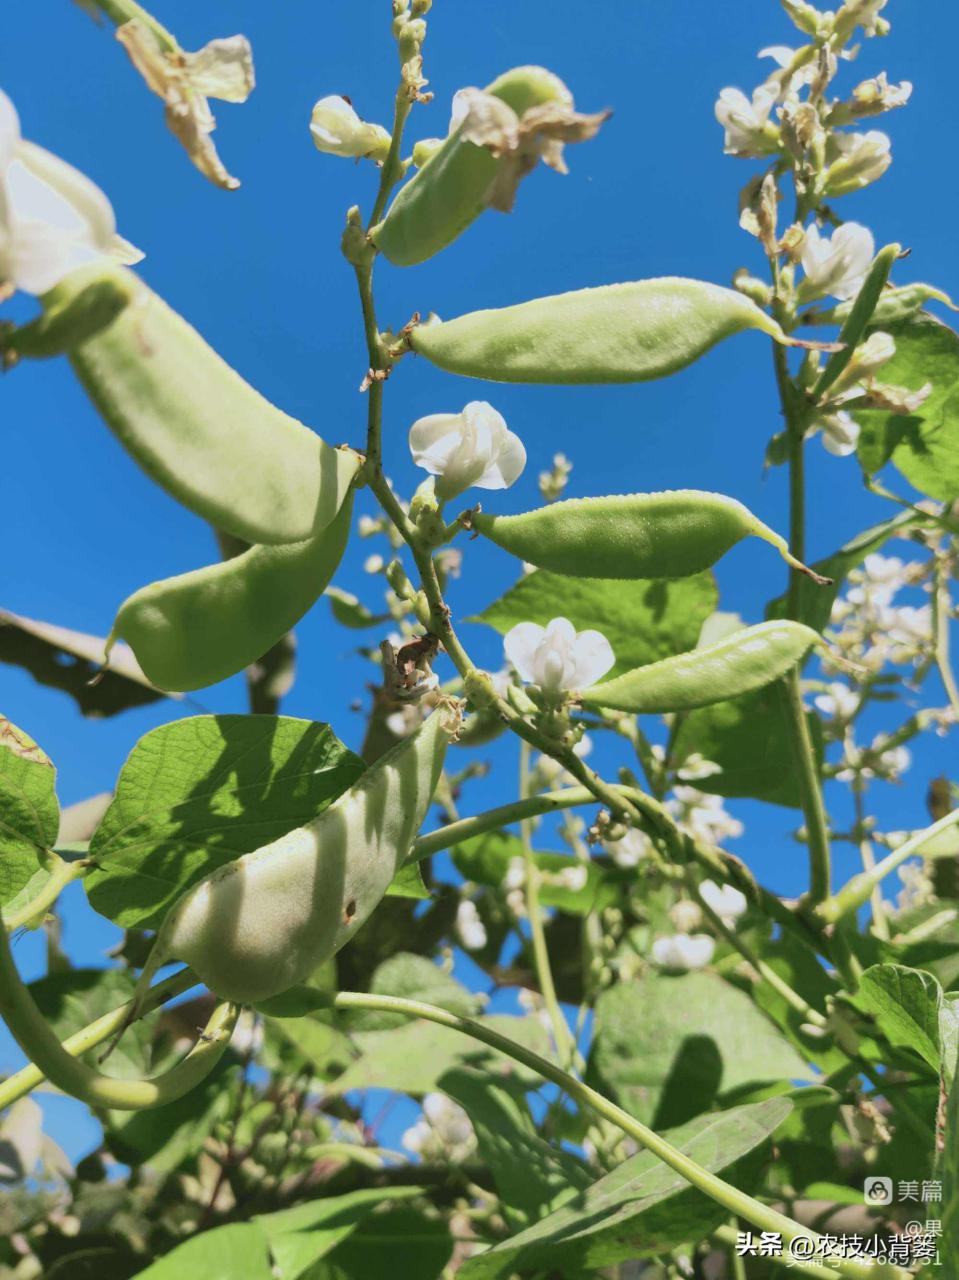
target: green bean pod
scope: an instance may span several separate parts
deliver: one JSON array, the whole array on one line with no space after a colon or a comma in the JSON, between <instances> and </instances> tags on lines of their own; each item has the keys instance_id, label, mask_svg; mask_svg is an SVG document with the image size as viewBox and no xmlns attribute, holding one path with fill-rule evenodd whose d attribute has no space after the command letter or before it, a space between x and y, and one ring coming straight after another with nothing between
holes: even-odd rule
<instances>
[{"instance_id":1,"label":"green bean pod","mask_svg":"<svg viewBox=\"0 0 959 1280\"><path fill-rule=\"evenodd\" d=\"M16 331L6 340L7 349L23 356L51 356L65 351L84 389L110 429L144 471L179 502L223 530L252 543L279 544L305 540L329 524L340 509L362 459L356 453L332 448L312 431L268 402L221 358L190 325L132 273L120 267L98 265L73 272L43 298L44 314L39 320Z\"/></svg>"},{"instance_id":2,"label":"green bean pod","mask_svg":"<svg viewBox=\"0 0 959 1280\"><path fill-rule=\"evenodd\" d=\"M711 566L742 539L753 534L772 544L789 565L811 575L789 552L787 541L757 518L741 502L723 495L691 489L653 493L563 500L520 515L503 516L469 513L470 526L505 550L534 566L571 576L620 579L689 577Z\"/></svg>"},{"instance_id":3,"label":"green bean pod","mask_svg":"<svg viewBox=\"0 0 959 1280\"><path fill-rule=\"evenodd\" d=\"M388 751L348 790L311 823L218 868L184 895L165 918L137 988L140 1000L154 973L173 958L187 963L214 993L241 1003L260 1001L300 983L348 942L381 901L396 872L400 869L424 820L441 773L446 747L459 728L461 712L457 703L441 704L417 731Z\"/></svg>"},{"instance_id":4,"label":"green bean pod","mask_svg":"<svg viewBox=\"0 0 959 1280\"><path fill-rule=\"evenodd\" d=\"M369 231L372 242L395 266L411 266L429 259L458 237L487 207L487 196L502 160L494 156L491 151L462 137L462 126L444 141L418 173L402 187L383 221ZM527 66L508 71L492 82L484 92L502 100L520 117L531 108L554 100L571 104L570 94L559 78L541 67Z\"/></svg>"},{"instance_id":5,"label":"green bean pod","mask_svg":"<svg viewBox=\"0 0 959 1280\"><path fill-rule=\"evenodd\" d=\"M643 381L666 376L692 363L720 341L745 330L759 330L783 344L797 345L774 320L743 294L710 283L675 277L662 278L583 289L498 309L475 311L446 322L436 320L414 327L407 338L411 349L446 371L491 381L556 384L598 384Z\"/></svg>"},{"instance_id":6,"label":"green bean pod","mask_svg":"<svg viewBox=\"0 0 959 1280\"><path fill-rule=\"evenodd\" d=\"M661 713L690 710L706 706L758 690L784 675L815 645L823 643L818 633L798 621L769 621L737 631L712 645L668 658L633 670L582 692L579 697L584 707L607 708L634 713Z\"/></svg>"},{"instance_id":7,"label":"green bean pod","mask_svg":"<svg viewBox=\"0 0 959 1280\"><path fill-rule=\"evenodd\" d=\"M276 546L255 546L235 558L151 584L130 596L119 608L107 646L107 652L120 637L130 644L142 669L157 687L169 692L184 692L212 685L257 661L300 619L324 591L339 564L349 536L353 497L349 494L332 524L307 541Z\"/></svg>"}]
</instances>

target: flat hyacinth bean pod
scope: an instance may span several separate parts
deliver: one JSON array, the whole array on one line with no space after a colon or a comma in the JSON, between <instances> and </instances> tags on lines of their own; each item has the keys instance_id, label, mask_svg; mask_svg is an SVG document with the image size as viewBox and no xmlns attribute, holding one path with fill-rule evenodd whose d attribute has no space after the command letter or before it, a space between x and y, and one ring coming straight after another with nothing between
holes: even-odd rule
<instances>
[{"instance_id":1,"label":"flat hyacinth bean pod","mask_svg":"<svg viewBox=\"0 0 959 1280\"><path fill-rule=\"evenodd\" d=\"M458 731L462 714L458 704L451 701L436 708L422 726L378 759L363 776L313 822L223 866L195 885L172 909L161 927L137 988L140 998L158 969L172 960L184 961L220 998L246 1003L268 999L303 981L347 942L374 911L404 861L425 818L442 770L447 745Z\"/></svg>"},{"instance_id":2,"label":"flat hyacinth bean pod","mask_svg":"<svg viewBox=\"0 0 959 1280\"><path fill-rule=\"evenodd\" d=\"M187 692L219 682L253 664L281 639L320 597L337 569L349 536L353 496L349 493L334 521L310 540L278 546L255 546L232 559L148 585L130 596L119 608L107 646L107 655L116 639L126 639L151 682L166 692Z\"/></svg>"},{"instance_id":3,"label":"flat hyacinth bean pod","mask_svg":"<svg viewBox=\"0 0 959 1280\"><path fill-rule=\"evenodd\" d=\"M406 267L428 260L458 237L487 208L487 196L502 162L489 149L464 138L462 125L444 141L423 167L400 190L383 221L370 230L370 239L392 264ZM484 92L504 101L520 118L528 109L550 102L572 102L563 81L542 67L524 66L508 71L489 84Z\"/></svg>"},{"instance_id":4,"label":"flat hyacinth bean pod","mask_svg":"<svg viewBox=\"0 0 959 1280\"><path fill-rule=\"evenodd\" d=\"M581 692L579 699L585 707L601 707L633 713L662 713L691 710L753 692L780 678L805 657L812 647L823 642L819 634L803 624L787 620L766 622L739 630L712 645L664 659L629 672Z\"/></svg>"},{"instance_id":5,"label":"flat hyacinth bean pod","mask_svg":"<svg viewBox=\"0 0 959 1280\"><path fill-rule=\"evenodd\" d=\"M435 320L413 327L407 338L410 348L447 372L493 381L550 384L601 384L643 381L664 377L689 365L724 339L744 331L757 330L786 345L810 345L788 337L776 321L742 293L709 283L674 276L576 290L499 309L475 311L448 321Z\"/></svg>"},{"instance_id":6,"label":"flat hyacinth bean pod","mask_svg":"<svg viewBox=\"0 0 959 1280\"><path fill-rule=\"evenodd\" d=\"M624 579L689 577L715 564L733 546L747 536L756 536L773 545L789 565L817 578L790 554L786 540L767 526L738 501L720 494L694 490L677 490L656 493L569 499L518 515L499 516L473 512L468 517L471 527L510 553L535 566L571 576Z\"/></svg>"},{"instance_id":7,"label":"flat hyacinth bean pod","mask_svg":"<svg viewBox=\"0 0 959 1280\"><path fill-rule=\"evenodd\" d=\"M133 273L119 266L96 264L71 273L42 299L44 315L6 337L5 349L22 357L46 357L66 352L82 386L111 431L144 471L176 500L218 528L252 543L275 544L303 541L329 524L339 511L362 460L354 451L333 448L308 428L267 401L211 348L201 335Z\"/></svg>"}]
</instances>

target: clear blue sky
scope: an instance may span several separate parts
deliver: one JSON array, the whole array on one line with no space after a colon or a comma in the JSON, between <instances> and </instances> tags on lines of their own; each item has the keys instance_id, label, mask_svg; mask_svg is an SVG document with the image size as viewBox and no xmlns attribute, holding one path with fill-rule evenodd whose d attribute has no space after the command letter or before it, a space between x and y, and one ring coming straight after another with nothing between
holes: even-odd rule
<instances>
[{"instance_id":1,"label":"clear blue sky","mask_svg":"<svg viewBox=\"0 0 959 1280\"><path fill-rule=\"evenodd\" d=\"M365 365L352 275L337 250L345 210L372 202L374 170L316 154L307 128L312 103L327 93L346 93L366 118L388 122L396 74L387 0L353 0L349 3L155 0L155 10L188 48L240 30L253 41L259 87L245 106L217 105L220 154L244 184L235 194L215 190L193 170L163 125L161 104L147 92L111 36L68 0L6 6L0 80L20 111L25 134L88 172L113 200L122 233L147 252L141 273L263 393L334 441L361 442L364 403L357 390ZM726 283L739 265L761 266L753 241L737 228L736 195L756 165L724 157L712 104L723 85L752 89L772 65L754 58L759 47L800 40L776 1L606 0L591 6L569 0L435 0L426 52L434 103L413 116L411 138L445 133L452 92L526 61L545 64L566 79L584 111L610 106L616 113L595 142L568 151L569 177L539 171L523 186L514 216L488 214L440 258L414 269L378 268L380 322L399 326L416 310L451 314L590 284L676 273ZM527 444L527 476L509 495L494 495L488 509L519 510L537 503L536 474L561 449L575 462L570 495L693 486L729 492L773 524L784 528L785 474L761 475L764 443L778 427L767 342L751 334L722 347L678 378L638 387L573 389L484 386L456 380L408 359L387 388L387 471L406 494L421 477L409 461L405 431L416 417L489 397ZM148 482L96 418L64 362L19 367L2 385L7 550L0 568L0 605L30 616L105 635L119 601L148 581L209 563L216 553L209 530ZM845 84L881 71L917 84L911 106L879 122L893 137L895 164L880 184L842 203L844 215L871 225L879 243L900 239L914 249L897 278L931 281L959 297L954 228L959 182L955 156L955 50L959 45L959 13L953 0L890 0L891 38L868 42ZM21 672L0 667L0 708L45 747L59 768L63 804L109 788L135 739L179 711L167 702L106 721L83 721L66 696L37 686ZM287 713L330 721L343 739L357 746L363 723L351 706L371 671L351 650L357 636L335 628L323 604L299 627L301 661ZM810 446L810 556L825 554L887 511L861 491L854 461L834 459ZM798 846L776 840L796 822L792 813L733 805L750 825L736 848L776 890L800 890L803 868ZM719 569L723 604L756 622L782 585L780 565L764 546L733 552ZM505 556L472 544L451 604L461 617L494 599L515 577ZM910 781L878 798L888 826L921 825L925 785L937 766L933 754L919 750ZM79 891L68 898L66 944L78 963L100 963L113 931L94 922ZM360 565L371 543L356 543L336 581L377 605ZM198 697L208 711L244 710L243 682L237 678ZM464 632L478 659L499 667L499 642L472 625ZM42 953L36 937L21 940L16 951L26 976L38 973ZM63 1120L54 1127L75 1155L90 1135ZM501 801L504 784L469 795L470 809ZM17 1061L8 1041L0 1039L0 1070ZM839 871L853 869L841 847Z\"/></svg>"}]
</instances>

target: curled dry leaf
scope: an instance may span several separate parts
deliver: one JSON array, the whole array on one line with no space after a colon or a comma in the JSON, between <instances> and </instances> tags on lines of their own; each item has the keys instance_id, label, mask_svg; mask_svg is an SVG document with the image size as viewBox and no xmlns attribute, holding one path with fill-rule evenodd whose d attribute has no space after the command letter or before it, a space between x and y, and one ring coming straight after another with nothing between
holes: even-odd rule
<instances>
[{"instance_id":1,"label":"curled dry leaf","mask_svg":"<svg viewBox=\"0 0 959 1280\"><path fill-rule=\"evenodd\" d=\"M487 196L488 204L499 211L511 212L520 181L534 169L540 159L554 171L563 174L568 172L563 156L564 144L587 141L594 137L611 112L606 111L590 114L577 113L570 103L562 101L547 102L529 109L520 117L502 99L477 89L468 89L459 92L465 111L462 127L462 136L476 145L484 147L504 163L500 164Z\"/></svg>"},{"instance_id":2,"label":"curled dry leaf","mask_svg":"<svg viewBox=\"0 0 959 1280\"><path fill-rule=\"evenodd\" d=\"M229 190L235 189L241 184L225 168L210 137L216 124L207 100L212 97L237 104L245 101L255 85L252 51L246 37L239 35L213 40L195 53L165 49L148 25L140 19L133 19L117 27L116 36L151 90L165 102L167 125L184 147L197 169L216 185Z\"/></svg>"}]
</instances>

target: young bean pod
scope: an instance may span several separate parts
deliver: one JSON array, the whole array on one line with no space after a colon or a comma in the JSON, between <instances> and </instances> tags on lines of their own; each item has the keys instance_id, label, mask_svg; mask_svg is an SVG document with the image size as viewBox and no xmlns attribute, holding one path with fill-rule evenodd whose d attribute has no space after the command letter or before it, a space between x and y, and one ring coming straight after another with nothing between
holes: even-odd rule
<instances>
[{"instance_id":1,"label":"young bean pod","mask_svg":"<svg viewBox=\"0 0 959 1280\"><path fill-rule=\"evenodd\" d=\"M568 575L598 578L675 578L693 575L715 564L729 549L748 535L758 536L773 545L789 565L819 579L790 554L786 540L763 523L738 501L720 494L691 490L564 500L514 517L469 513L470 526L507 551L532 565Z\"/></svg>"},{"instance_id":2,"label":"young bean pod","mask_svg":"<svg viewBox=\"0 0 959 1280\"><path fill-rule=\"evenodd\" d=\"M457 702L441 704L417 731L387 752L347 791L310 824L219 868L197 884L173 907L161 927L137 988L140 1001L157 969L174 959L184 961L218 996L245 1004L277 995L305 979L353 936L379 903L406 857L425 817L440 776L447 745L458 730L462 716Z\"/></svg>"},{"instance_id":3,"label":"young bean pod","mask_svg":"<svg viewBox=\"0 0 959 1280\"><path fill-rule=\"evenodd\" d=\"M739 292L701 281L672 277L583 289L499 309L476 311L446 322L437 320L414 327L407 338L411 349L449 372L494 381L557 384L623 383L661 378L689 365L723 339L748 329L764 332L782 344L796 344L768 314Z\"/></svg>"},{"instance_id":4,"label":"young bean pod","mask_svg":"<svg viewBox=\"0 0 959 1280\"><path fill-rule=\"evenodd\" d=\"M712 645L668 658L633 670L582 692L578 697L584 706L609 708L634 713L661 713L690 710L706 706L758 690L784 675L815 645L823 643L818 633L801 623L785 620L766 622L739 630Z\"/></svg>"},{"instance_id":5,"label":"young bean pod","mask_svg":"<svg viewBox=\"0 0 959 1280\"><path fill-rule=\"evenodd\" d=\"M409 266L428 260L459 236L488 206L490 192L500 167L509 160L464 137L464 122L442 144L419 171L399 192L384 220L370 231L370 240L394 265ZM486 88L485 93L501 100L520 118L531 108L553 101L571 107L572 101L564 83L542 67L528 66L507 71Z\"/></svg>"},{"instance_id":6,"label":"young bean pod","mask_svg":"<svg viewBox=\"0 0 959 1280\"><path fill-rule=\"evenodd\" d=\"M107 646L107 652L120 637L130 644L143 671L155 686L169 692L185 692L214 684L256 662L301 618L327 587L342 557L350 530L352 498L349 493L333 523L309 540L277 546L255 546L235 558L148 585L130 596L119 608Z\"/></svg>"},{"instance_id":7,"label":"young bean pod","mask_svg":"<svg viewBox=\"0 0 959 1280\"><path fill-rule=\"evenodd\" d=\"M177 500L224 531L253 543L278 544L305 540L325 527L336 515L362 461L354 452L332 448L312 431L268 402L227 364L189 324L130 272L120 267L96 265L73 272L43 298L44 316L9 335L5 348L22 356L49 356L66 352L82 385L109 428L146 473Z\"/></svg>"}]
</instances>

